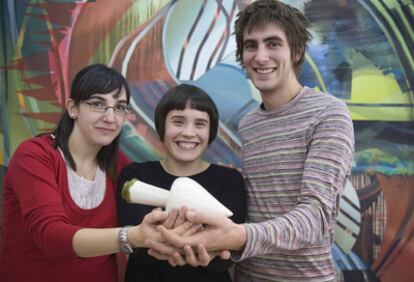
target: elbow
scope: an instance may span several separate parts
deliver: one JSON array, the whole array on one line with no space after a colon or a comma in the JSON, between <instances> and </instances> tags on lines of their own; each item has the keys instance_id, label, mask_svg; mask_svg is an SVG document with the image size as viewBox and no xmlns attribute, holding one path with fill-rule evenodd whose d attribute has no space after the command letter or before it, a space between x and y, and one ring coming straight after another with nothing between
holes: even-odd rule
<instances>
[{"instance_id":1,"label":"elbow","mask_svg":"<svg viewBox=\"0 0 414 282\"><path fill-rule=\"evenodd\" d=\"M308 236L303 236L303 246L310 246L315 245L326 240L330 238L331 234L330 221L327 217L325 212L321 208L317 208L314 215L309 218L310 225L308 229Z\"/></svg>"},{"instance_id":2,"label":"elbow","mask_svg":"<svg viewBox=\"0 0 414 282\"><path fill-rule=\"evenodd\" d=\"M67 260L76 259L80 257L75 251L73 244L73 239L76 232L78 228L64 224L62 225L59 224L59 226L49 225L44 226L43 229L40 225L33 233L34 234L33 238L36 245L44 255L46 257L51 260L62 261Z\"/></svg>"},{"instance_id":3,"label":"elbow","mask_svg":"<svg viewBox=\"0 0 414 282\"><path fill-rule=\"evenodd\" d=\"M316 209L306 209L306 211L297 210L296 212L289 217L285 217L280 227L279 225L278 232L282 232L281 236L271 236L276 238L275 244L279 247L290 250L297 250L304 247L317 245L321 242L330 239L331 231L330 225L325 213L323 211L321 207Z\"/></svg>"}]
</instances>

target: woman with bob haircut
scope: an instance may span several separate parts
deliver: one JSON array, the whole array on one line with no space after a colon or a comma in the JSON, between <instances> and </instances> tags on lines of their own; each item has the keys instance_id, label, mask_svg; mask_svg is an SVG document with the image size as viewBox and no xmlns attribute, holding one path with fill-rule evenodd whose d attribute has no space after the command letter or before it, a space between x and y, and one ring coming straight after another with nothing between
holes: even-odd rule
<instances>
[{"instance_id":1,"label":"woman with bob haircut","mask_svg":"<svg viewBox=\"0 0 414 282\"><path fill-rule=\"evenodd\" d=\"M132 247L144 246L144 240L149 237L156 238L160 235L155 230L156 224L163 222L169 224L166 213L158 210L147 215L139 226L118 228L118 222L116 204L116 175L129 161L118 152L119 136L126 117L129 112L130 91L126 80L118 71L101 64L96 64L85 67L77 74L72 82L70 96L65 105L66 109L53 133L40 135L22 142L16 150L10 162L4 181L4 207L0 262L0 281L104 281L113 282L117 281L117 269L115 252L126 251Z\"/></svg>"},{"instance_id":2,"label":"woman with bob haircut","mask_svg":"<svg viewBox=\"0 0 414 282\"><path fill-rule=\"evenodd\" d=\"M210 163L202 159L203 154L216 137L218 128L219 118L218 111L213 101L208 94L198 87L186 84L181 84L167 91L156 107L155 112L155 126L160 139L164 143L165 155L163 160L129 164L120 174L118 185L118 195L125 182L135 178L147 183L169 190L174 180L178 177L186 176L196 181L201 185L218 200L233 212L232 220L241 223L245 221L246 211L246 198L244 188L244 181L240 173L235 169ZM129 257L126 273L125 281L137 281L144 276L146 282L177 281L183 282L190 281L232 281L228 270L232 265L231 260L224 260L219 256L213 259L206 267L178 266L176 262L181 259L167 261L157 260L148 254L148 248L137 248ZM125 200L118 196L118 212L121 224L126 225L139 224L151 210L150 206L138 204L128 204ZM203 253L204 249L200 249L195 252Z\"/></svg>"}]
</instances>

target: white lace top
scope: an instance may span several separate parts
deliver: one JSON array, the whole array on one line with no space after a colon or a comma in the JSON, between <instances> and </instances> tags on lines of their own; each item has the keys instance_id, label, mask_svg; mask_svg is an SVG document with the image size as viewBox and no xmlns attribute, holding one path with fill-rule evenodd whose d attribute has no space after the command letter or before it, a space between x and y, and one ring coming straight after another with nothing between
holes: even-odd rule
<instances>
[{"instance_id":1,"label":"white lace top","mask_svg":"<svg viewBox=\"0 0 414 282\"><path fill-rule=\"evenodd\" d=\"M75 171L67 165L69 190L71 196L75 203L80 207L84 209L89 209L96 208L103 200L105 194L106 188L106 176L104 172L98 167L94 180L92 181L89 180L77 175Z\"/></svg>"},{"instance_id":2,"label":"white lace top","mask_svg":"<svg viewBox=\"0 0 414 282\"><path fill-rule=\"evenodd\" d=\"M92 209L97 207L103 200L105 195L106 189L106 176L105 172L98 167L93 181L84 178L76 174L76 172L69 166L67 161L65 160L66 165L68 174L68 185L70 194L75 203L81 208L86 209ZM62 151L59 149L62 156L65 159Z\"/></svg>"}]
</instances>

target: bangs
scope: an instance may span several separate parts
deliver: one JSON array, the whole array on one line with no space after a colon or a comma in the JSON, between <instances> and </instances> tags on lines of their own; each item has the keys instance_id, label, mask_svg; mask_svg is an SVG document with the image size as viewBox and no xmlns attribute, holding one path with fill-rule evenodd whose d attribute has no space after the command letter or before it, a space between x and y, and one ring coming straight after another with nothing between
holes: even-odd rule
<instances>
[{"instance_id":1,"label":"bangs","mask_svg":"<svg viewBox=\"0 0 414 282\"><path fill-rule=\"evenodd\" d=\"M206 104L204 99L197 99L197 97L193 97L189 99L188 99L185 105L185 108L188 108L187 107L191 109L209 113L210 111L210 107Z\"/></svg>"},{"instance_id":2,"label":"bangs","mask_svg":"<svg viewBox=\"0 0 414 282\"><path fill-rule=\"evenodd\" d=\"M76 86L77 93L73 93L75 97L71 97L77 102L82 101L89 99L91 95L96 94L107 94L116 90L114 97L117 98L121 95L123 89L125 89L127 97L128 103L129 101L130 95L128 86L123 78L115 73L107 72L91 72L85 74L78 82Z\"/></svg>"}]
</instances>

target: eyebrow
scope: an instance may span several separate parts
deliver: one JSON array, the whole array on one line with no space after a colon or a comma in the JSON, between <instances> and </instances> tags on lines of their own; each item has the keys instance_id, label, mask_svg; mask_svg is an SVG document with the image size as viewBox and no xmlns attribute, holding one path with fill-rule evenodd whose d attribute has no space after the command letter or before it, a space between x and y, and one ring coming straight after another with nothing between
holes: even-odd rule
<instances>
[{"instance_id":1,"label":"eyebrow","mask_svg":"<svg viewBox=\"0 0 414 282\"><path fill-rule=\"evenodd\" d=\"M172 115L171 118L172 119L185 119L187 118L183 115L179 114L174 114L176 115ZM209 121L208 119L200 118L196 118L195 121L198 122L203 122L208 123Z\"/></svg>"},{"instance_id":2,"label":"eyebrow","mask_svg":"<svg viewBox=\"0 0 414 282\"><path fill-rule=\"evenodd\" d=\"M274 36L269 36L264 38L262 41L265 42L271 41L275 40L273 41L283 42L282 38L278 37L280 36L272 35ZM254 43L258 41L255 39L247 39L243 42L243 44L250 43Z\"/></svg>"},{"instance_id":3,"label":"eyebrow","mask_svg":"<svg viewBox=\"0 0 414 282\"><path fill-rule=\"evenodd\" d=\"M210 122L206 119L199 118L195 120L197 121L195 122L202 122L206 123Z\"/></svg>"},{"instance_id":4,"label":"eyebrow","mask_svg":"<svg viewBox=\"0 0 414 282\"><path fill-rule=\"evenodd\" d=\"M93 94L87 99L96 99L107 102L107 100L101 95L108 95L106 94ZM128 103L126 99L120 99L119 101L118 99L116 103L126 103L126 104Z\"/></svg>"}]
</instances>

